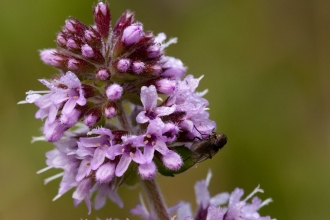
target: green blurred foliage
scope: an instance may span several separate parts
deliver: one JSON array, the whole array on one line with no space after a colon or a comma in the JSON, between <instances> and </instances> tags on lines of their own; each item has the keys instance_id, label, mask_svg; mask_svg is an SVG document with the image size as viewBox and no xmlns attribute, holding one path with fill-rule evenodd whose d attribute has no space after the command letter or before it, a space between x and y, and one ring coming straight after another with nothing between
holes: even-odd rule
<instances>
[{"instance_id":1,"label":"green blurred foliage","mask_svg":"<svg viewBox=\"0 0 330 220\"><path fill-rule=\"evenodd\" d=\"M329 173L330 161L330 116L330 80L329 76L330 58L330 2L326 0L271 0L267 1L217 0L159 0L119 1L109 0L114 22L126 8L135 11L137 19L144 23L145 30L152 30L156 33L164 32L170 37L178 37L179 43L168 48L167 54L180 58L189 68L188 72L196 76L205 75L198 90L210 89L206 97L210 102L211 118L217 122L218 130L228 135L228 145L213 158L175 177L157 177L170 207L180 200L195 202L193 184L204 177L210 167L214 174L210 188L213 195L221 191L231 191L236 187L244 188L247 194L260 184L265 191L261 198L273 197L274 202L262 209L261 213L279 219L328 219L330 215L328 207L330 203L330 177ZM125 209L120 209L110 201L101 211L93 211L89 217L84 203L74 209L70 192L53 203L52 199L57 193L59 179L43 186L43 179L57 173L56 169L37 176L36 171L45 166L45 152L53 148L49 143L30 144L31 137L39 135L42 122L33 118L37 108L32 105L16 106L17 102L24 99L26 91L44 89L37 79L50 77L56 70L43 64L38 57L38 49L55 47L55 36L67 17L71 15L88 24L92 24L92 0L79 1L21 0L0 0L0 101L1 143L0 166L0 220L23 219L92 219L110 217L137 219L129 214L129 209L138 203L139 187L133 190L122 187L120 193L125 203Z\"/></svg>"}]
</instances>

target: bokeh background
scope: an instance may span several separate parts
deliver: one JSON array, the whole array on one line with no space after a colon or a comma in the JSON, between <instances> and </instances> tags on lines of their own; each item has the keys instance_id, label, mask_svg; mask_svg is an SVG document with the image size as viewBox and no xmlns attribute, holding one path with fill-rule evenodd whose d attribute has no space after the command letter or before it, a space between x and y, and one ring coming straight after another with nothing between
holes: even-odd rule
<instances>
[{"instance_id":1,"label":"bokeh background","mask_svg":"<svg viewBox=\"0 0 330 220\"><path fill-rule=\"evenodd\" d=\"M210 102L211 118L219 124L217 130L227 134L229 142L215 157L174 178L157 176L169 206L173 205L180 200L195 202L193 186L196 181L206 177L207 170L212 169L214 175L210 187L212 196L221 191L231 191L236 187L242 187L248 195L259 183L266 193L258 195L264 199L272 197L274 202L262 209L260 213L279 219L296 220L329 219L330 213L330 119L330 1L326 0L205 0L201 1L193 0L133 0L121 1L109 0L114 21L128 8L136 12L136 18L144 23L144 29L167 33L167 37L178 37L179 43L168 48L167 54L181 59L189 68L188 72L196 76L205 75L198 90L210 89L206 97ZM56 70L43 64L39 58L38 49L55 47L55 36L70 14L87 24L92 24L92 5L97 0L72 1L52 0L0 0L0 147L0 220L31 219L92 219L110 217L137 219L129 214L129 209L138 203L139 188L131 190L122 186L120 193L125 203L124 210L109 201L106 207L99 211L93 211L89 217L84 203L74 209L70 192L55 202L51 200L57 193L59 179L44 186L42 180L58 172L52 170L37 176L36 171L45 166L45 152L53 148L49 143L30 143L32 136L40 135L41 121L33 119L37 108L32 105L17 106L17 102L24 99L26 91L45 89L36 79L50 77Z\"/></svg>"}]
</instances>

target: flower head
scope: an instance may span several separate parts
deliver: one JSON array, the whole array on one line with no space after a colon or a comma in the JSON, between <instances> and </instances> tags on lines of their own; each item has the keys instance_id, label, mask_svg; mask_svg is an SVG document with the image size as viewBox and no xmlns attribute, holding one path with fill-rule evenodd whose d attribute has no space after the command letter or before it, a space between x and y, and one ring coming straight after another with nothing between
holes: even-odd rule
<instances>
[{"instance_id":1,"label":"flower head","mask_svg":"<svg viewBox=\"0 0 330 220\"><path fill-rule=\"evenodd\" d=\"M215 122L211 121L207 112L208 102L196 89L201 78L194 78L191 74L183 78L187 69L179 59L165 55L165 47L177 42L176 37L165 42L166 36L163 32L155 36L151 31L145 31L142 23L136 20L133 12L125 11L115 24L111 25L112 19L108 3L98 2L93 10L94 25L88 26L73 17L66 20L56 39L57 48L41 50L40 55L42 62L58 69L60 73L49 79L38 80L49 89L45 91L29 91L26 100L18 103L34 103L39 109L34 117L41 119L46 118L43 128L44 139L55 144L56 148L46 154L48 167L62 169L62 179L57 198L69 190L75 188L73 196L76 205L84 201L91 211L91 194L97 193L94 204L97 209L103 207L106 196L119 205L123 205L115 190L133 175L145 179L152 179L157 171L164 170L170 174L182 172L180 167L185 167L187 153L182 154L177 148L184 148L184 152L190 152L189 146L195 141L195 137L206 138L215 130ZM77 124L85 129L76 129Z\"/></svg>"}]
</instances>

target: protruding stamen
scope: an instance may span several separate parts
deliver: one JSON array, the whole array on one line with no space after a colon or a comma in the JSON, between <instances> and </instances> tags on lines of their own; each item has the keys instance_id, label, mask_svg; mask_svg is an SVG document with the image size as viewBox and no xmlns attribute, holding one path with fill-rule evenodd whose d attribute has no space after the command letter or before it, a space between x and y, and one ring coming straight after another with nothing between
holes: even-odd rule
<instances>
[{"instance_id":1,"label":"protruding stamen","mask_svg":"<svg viewBox=\"0 0 330 220\"><path fill-rule=\"evenodd\" d=\"M46 185L47 184L53 180L57 179L58 178L63 176L64 172L57 174L44 180L44 184Z\"/></svg>"},{"instance_id":2,"label":"protruding stamen","mask_svg":"<svg viewBox=\"0 0 330 220\"><path fill-rule=\"evenodd\" d=\"M53 168L52 166L48 166L36 172L38 174L42 173Z\"/></svg>"}]
</instances>

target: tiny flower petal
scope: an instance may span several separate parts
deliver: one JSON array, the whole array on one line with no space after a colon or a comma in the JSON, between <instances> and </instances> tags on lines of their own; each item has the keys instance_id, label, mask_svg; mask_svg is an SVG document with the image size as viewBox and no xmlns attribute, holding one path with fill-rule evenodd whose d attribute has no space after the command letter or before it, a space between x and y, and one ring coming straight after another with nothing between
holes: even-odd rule
<instances>
[{"instance_id":1,"label":"tiny flower petal","mask_svg":"<svg viewBox=\"0 0 330 220\"><path fill-rule=\"evenodd\" d=\"M108 162L99 167L96 172L95 176L96 180L100 182L101 183L105 183L109 182L113 179L115 172L115 164Z\"/></svg>"},{"instance_id":2,"label":"tiny flower petal","mask_svg":"<svg viewBox=\"0 0 330 220\"><path fill-rule=\"evenodd\" d=\"M139 165L139 174L140 174L142 178L146 179L150 179L153 178L156 172L156 166L153 161L149 163Z\"/></svg>"},{"instance_id":3,"label":"tiny flower petal","mask_svg":"<svg viewBox=\"0 0 330 220\"><path fill-rule=\"evenodd\" d=\"M169 150L166 154L162 156L162 160L165 166L166 167L171 170L177 170L182 166L183 162L181 157L176 152Z\"/></svg>"}]
</instances>

